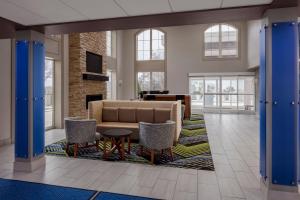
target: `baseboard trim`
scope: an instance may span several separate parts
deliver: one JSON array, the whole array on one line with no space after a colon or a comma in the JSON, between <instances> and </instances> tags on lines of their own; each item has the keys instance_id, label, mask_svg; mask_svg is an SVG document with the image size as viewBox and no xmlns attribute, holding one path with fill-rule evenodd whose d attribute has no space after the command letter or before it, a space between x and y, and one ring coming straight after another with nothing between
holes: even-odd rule
<instances>
[{"instance_id":1,"label":"baseboard trim","mask_svg":"<svg viewBox=\"0 0 300 200\"><path fill-rule=\"evenodd\" d=\"M271 184L270 186L270 190L272 190L286 192L298 193L298 187L296 186L289 186L277 185Z\"/></svg>"},{"instance_id":2,"label":"baseboard trim","mask_svg":"<svg viewBox=\"0 0 300 200\"><path fill-rule=\"evenodd\" d=\"M0 140L0 147L3 146L7 145L12 144L12 143L11 139L2 139L4 140Z\"/></svg>"},{"instance_id":3,"label":"baseboard trim","mask_svg":"<svg viewBox=\"0 0 300 200\"><path fill-rule=\"evenodd\" d=\"M40 168L45 167L46 163L46 160L44 154L43 156L35 160L23 160L25 161L19 160L15 160L14 165L14 171L23 172L32 172Z\"/></svg>"}]
</instances>

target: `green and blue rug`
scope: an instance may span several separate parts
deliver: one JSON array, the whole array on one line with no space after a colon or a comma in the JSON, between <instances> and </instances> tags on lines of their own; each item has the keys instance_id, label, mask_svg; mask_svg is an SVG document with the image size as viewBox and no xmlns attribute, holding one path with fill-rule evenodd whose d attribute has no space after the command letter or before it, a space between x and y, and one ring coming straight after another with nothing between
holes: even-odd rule
<instances>
[{"instance_id":1,"label":"green and blue rug","mask_svg":"<svg viewBox=\"0 0 300 200\"><path fill-rule=\"evenodd\" d=\"M192 115L191 119L187 119L183 121L183 128L177 145L172 148L174 158L172 162L168 154L163 153L156 156L155 164L158 165L169 166L183 168L188 168L202 170L214 170L213 162L206 130L205 123L203 115L200 114L196 115ZM149 156L145 155L141 156L139 153L139 147L138 143L131 143L131 155L125 154L125 161L120 161L119 155L117 151L109 156L108 160L112 161L127 162L131 162L145 164L151 164ZM72 156L73 154L73 149L74 148L70 147L69 155L66 154L65 150L66 144L65 139L45 147L45 152L49 155L68 156ZM78 158L91 159L98 160L102 160L103 151L99 151L94 147L89 147L85 148L79 148L78 154ZM100 142L100 149L103 149L103 142Z\"/></svg>"}]
</instances>

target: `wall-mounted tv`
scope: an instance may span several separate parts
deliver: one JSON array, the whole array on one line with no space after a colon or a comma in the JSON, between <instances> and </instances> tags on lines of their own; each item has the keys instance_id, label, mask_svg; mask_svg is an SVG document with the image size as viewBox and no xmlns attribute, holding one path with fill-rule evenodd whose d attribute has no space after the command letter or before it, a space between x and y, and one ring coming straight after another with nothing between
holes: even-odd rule
<instances>
[{"instance_id":1,"label":"wall-mounted tv","mask_svg":"<svg viewBox=\"0 0 300 200\"><path fill-rule=\"evenodd\" d=\"M88 72L102 74L102 56L91 52L86 51L86 71Z\"/></svg>"}]
</instances>

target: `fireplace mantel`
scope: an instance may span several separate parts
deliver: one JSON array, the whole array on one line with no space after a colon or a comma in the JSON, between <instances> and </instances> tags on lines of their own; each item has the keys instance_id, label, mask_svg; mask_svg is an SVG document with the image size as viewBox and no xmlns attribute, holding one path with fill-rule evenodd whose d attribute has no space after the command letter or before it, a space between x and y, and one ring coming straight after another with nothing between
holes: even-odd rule
<instances>
[{"instance_id":1,"label":"fireplace mantel","mask_svg":"<svg viewBox=\"0 0 300 200\"><path fill-rule=\"evenodd\" d=\"M98 81L109 81L109 77L103 74L86 73L85 73L82 73L82 76L83 80L87 80Z\"/></svg>"}]
</instances>

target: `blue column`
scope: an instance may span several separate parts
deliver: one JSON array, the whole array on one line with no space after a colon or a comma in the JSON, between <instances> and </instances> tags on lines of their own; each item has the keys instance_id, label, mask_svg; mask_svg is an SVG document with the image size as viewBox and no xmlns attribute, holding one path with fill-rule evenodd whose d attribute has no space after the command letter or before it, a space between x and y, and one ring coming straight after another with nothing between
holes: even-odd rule
<instances>
[{"instance_id":1,"label":"blue column","mask_svg":"<svg viewBox=\"0 0 300 200\"><path fill-rule=\"evenodd\" d=\"M260 172L263 179L271 189L288 190L297 190L297 166L298 154L297 150L298 128L299 127L298 120L299 106L298 102L299 94L298 45L298 25L295 20L287 22L271 22L265 32L263 30L261 34L260 73L260 98L261 102L260 107Z\"/></svg>"},{"instance_id":2,"label":"blue column","mask_svg":"<svg viewBox=\"0 0 300 200\"><path fill-rule=\"evenodd\" d=\"M16 50L15 57L16 62L15 69L15 146L15 170L20 171L32 171L45 164L44 151L45 140L44 109L44 84L45 58L44 37L42 34L32 31L22 31L17 34L15 52Z\"/></svg>"},{"instance_id":3,"label":"blue column","mask_svg":"<svg viewBox=\"0 0 300 200\"><path fill-rule=\"evenodd\" d=\"M297 40L298 28L296 22L286 22L282 23L273 23L272 28L272 164L272 184L290 186L297 186L297 129L298 123L297 119L298 107L298 98L297 100L298 92L298 57L297 52L298 44Z\"/></svg>"},{"instance_id":4,"label":"blue column","mask_svg":"<svg viewBox=\"0 0 300 200\"><path fill-rule=\"evenodd\" d=\"M33 156L38 156L44 153L45 137L44 138L45 130L45 103L44 99L45 93L45 88L44 84L45 82L44 78L45 74L45 61L44 44L40 42L35 42L34 40L33 45Z\"/></svg>"},{"instance_id":5,"label":"blue column","mask_svg":"<svg viewBox=\"0 0 300 200\"><path fill-rule=\"evenodd\" d=\"M260 173L263 179L265 180L267 176L266 171L266 150L267 146L266 139L266 102L267 104L266 95L266 31L267 27L265 26L260 32L260 58L259 79L259 104L260 124Z\"/></svg>"},{"instance_id":6,"label":"blue column","mask_svg":"<svg viewBox=\"0 0 300 200\"><path fill-rule=\"evenodd\" d=\"M16 41L16 52L15 59L16 57L15 80L16 80L15 87L15 158L22 158L27 159L29 156L29 134L28 136L29 128L29 114L28 110L29 106L29 77L28 79L29 71L29 41L25 40L21 41Z\"/></svg>"}]
</instances>

